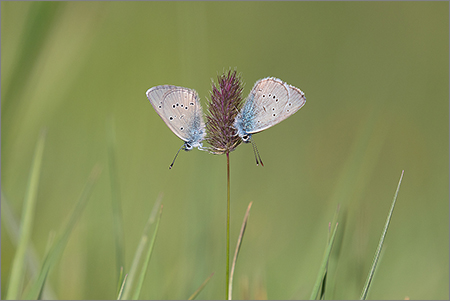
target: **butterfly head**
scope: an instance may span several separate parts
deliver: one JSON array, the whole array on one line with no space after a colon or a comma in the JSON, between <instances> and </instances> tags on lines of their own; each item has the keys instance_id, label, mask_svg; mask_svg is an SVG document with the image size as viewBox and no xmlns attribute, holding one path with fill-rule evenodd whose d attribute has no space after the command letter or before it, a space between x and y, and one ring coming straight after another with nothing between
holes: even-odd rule
<instances>
[{"instance_id":1,"label":"butterfly head","mask_svg":"<svg viewBox=\"0 0 450 301\"><path fill-rule=\"evenodd\" d=\"M201 142L185 142L183 146L181 147L186 151L190 151L194 149L194 148L198 148L200 150L204 150L203 145Z\"/></svg>"},{"instance_id":2,"label":"butterfly head","mask_svg":"<svg viewBox=\"0 0 450 301\"><path fill-rule=\"evenodd\" d=\"M245 143L250 143L251 141L252 134L245 134L241 136L242 141Z\"/></svg>"},{"instance_id":3,"label":"butterfly head","mask_svg":"<svg viewBox=\"0 0 450 301\"><path fill-rule=\"evenodd\" d=\"M241 138L244 143L249 143L251 139L252 134L248 134L245 129L246 127L245 121L242 115L242 113L239 113L235 119L234 123L234 127L236 130L236 135L237 135Z\"/></svg>"}]
</instances>

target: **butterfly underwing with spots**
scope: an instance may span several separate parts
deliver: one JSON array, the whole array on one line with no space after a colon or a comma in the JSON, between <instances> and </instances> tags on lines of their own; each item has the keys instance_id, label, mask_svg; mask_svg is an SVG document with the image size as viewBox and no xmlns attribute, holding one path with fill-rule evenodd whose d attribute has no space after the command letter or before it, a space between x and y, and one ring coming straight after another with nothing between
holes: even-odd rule
<instances>
[{"instance_id":1,"label":"butterfly underwing with spots","mask_svg":"<svg viewBox=\"0 0 450 301\"><path fill-rule=\"evenodd\" d=\"M234 124L238 134L245 143L251 142L251 138L253 134L260 132L277 124L295 113L306 103L306 99L304 93L296 87L290 85L277 78L269 77L260 80L256 82L245 102L241 110L236 117Z\"/></svg>"},{"instance_id":2,"label":"butterfly underwing with spots","mask_svg":"<svg viewBox=\"0 0 450 301\"><path fill-rule=\"evenodd\" d=\"M184 145L180 149L188 151L196 147L202 151L202 143L206 134L201 105L199 101L199 97L196 91L192 89L170 85L161 85L149 89L146 94L152 106L161 118L172 131L177 136L184 141ZM173 161L172 163L169 168L173 167Z\"/></svg>"},{"instance_id":3,"label":"butterfly underwing with spots","mask_svg":"<svg viewBox=\"0 0 450 301\"><path fill-rule=\"evenodd\" d=\"M269 77L257 81L246 100L241 110L236 117L234 125L238 134L244 142L250 142L251 136L281 122L296 112L306 103L306 99L304 93L299 89L284 82L277 78Z\"/></svg>"}]
</instances>

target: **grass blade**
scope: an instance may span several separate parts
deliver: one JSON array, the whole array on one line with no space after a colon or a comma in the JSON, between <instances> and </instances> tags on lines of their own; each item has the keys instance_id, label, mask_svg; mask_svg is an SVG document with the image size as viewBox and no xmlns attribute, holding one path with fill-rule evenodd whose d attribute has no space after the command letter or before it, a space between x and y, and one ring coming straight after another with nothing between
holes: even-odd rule
<instances>
[{"instance_id":1,"label":"grass blade","mask_svg":"<svg viewBox=\"0 0 450 301\"><path fill-rule=\"evenodd\" d=\"M50 249L48 254L45 258L38 277L31 287L29 292L26 294L25 299L37 299L43 288L48 274L50 270L62 253L73 229L76 223L80 217L91 194L94 185L99 176L101 171L100 167L96 165L91 172L86 184L68 221L61 234Z\"/></svg>"},{"instance_id":2,"label":"grass blade","mask_svg":"<svg viewBox=\"0 0 450 301\"><path fill-rule=\"evenodd\" d=\"M19 224L18 220L10 206L8 201L2 190L1 195L1 220L3 223L4 228L7 234L10 238L16 248L19 240ZM30 278L36 278L38 274L41 263L33 243L30 240L26 253L27 269ZM43 299L50 300L55 300L56 296L52 288L48 284L45 288L43 295Z\"/></svg>"},{"instance_id":3,"label":"grass blade","mask_svg":"<svg viewBox=\"0 0 450 301\"><path fill-rule=\"evenodd\" d=\"M325 269L325 271L321 285L320 294L319 299L322 300L324 299L325 292L326 290L326 286L328 274L328 266L329 262L328 260ZM338 204L337 209L333 218L332 222L329 223L328 234L328 242L330 241L331 235L331 225L337 223L337 221L339 214L340 208L340 204Z\"/></svg>"},{"instance_id":4,"label":"grass blade","mask_svg":"<svg viewBox=\"0 0 450 301\"><path fill-rule=\"evenodd\" d=\"M122 292L121 300L130 300L129 296L131 293L131 289L134 283L134 278L137 272L138 265L140 261L145 245L147 242L147 236L143 235L136 250L130 270L130 272L126 275L128 275L128 279L126 284L123 289L123 294Z\"/></svg>"},{"instance_id":5,"label":"grass blade","mask_svg":"<svg viewBox=\"0 0 450 301\"><path fill-rule=\"evenodd\" d=\"M13 260L10 279L6 299L18 299L23 282L25 258L29 243L33 226L39 180L46 135L46 130L42 130L37 141L25 194L24 203L22 214L18 244L16 252Z\"/></svg>"},{"instance_id":6,"label":"grass blade","mask_svg":"<svg viewBox=\"0 0 450 301\"><path fill-rule=\"evenodd\" d=\"M117 300L120 300L122 298L123 290L125 286L127 279L128 274L125 274L123 281L118 294Z\"/></svg>"},{"instance_id":7,"label":"grass blade","mask_svg":"<svg viewBox=\"0 0 450 301\"><path fill-rule=\"evenodd\" d=\"M117 294L119 295L123 289L124 281L123 283L124 271L123 267L121 267L120 270L118 279L119 281L117 283ZM125 275L126 277L126 274Z\"/></svg>"},{"instance_id":8,"label":"grass blade","mask_svg":"<svg viewBox=\"0 0 450 301\"><path fill-rule=\"evenodd\" d=\"M242 242L246 227L249 215L250 210L252 205L252 202L250 202L244 217L240 232L237 243L233 260L230 273L230 277L229 281L228 292L229 300L233 299L232 298L232 285L235 267L236 265L237 259Z\"/></svg>"},{"instance_id":9,"label":"grass blade","mask_svg":"<svg viewBox=\"0 0 450 301\"><path fill-rule=\"evenodd\" d=\"M322 283L325 276L329 258L331 253L331 251L335 238L337 230L338 224L339 223L336 223L331 237L329 241L328 242L327 248L324 255L321 266L319 270L319 273L312 291L310 298L311 300L315 300L317 297Z\"/></svg>"},{"instance_id":10,"label":"grass blade","mask_svg":"<svg viewBox=\"0 0 450 301\"><path fill-rule=\"evenodd\" d=\"M203 289L212 277L214 275L214 271L200 286L189 298L188 300L192 300L196 298L197 296Z\"/></svg>"},{"instance_id":11,"label":"grass blade","mask_svg":"<svg viewBox=\"0 0 450 301\"><path fill-rule=\"evenodd\" d=\"M394 208L397 198L400 187L404 173L404 170L403 170L396 190L390 210L390 211L387 218L385 226L383 231L376 251L371 269L369 273L365 284L360 298L361 300L365 300L367 299L368 291L372 282L374 273L377 267L377 266L384 241L392 216Z\"/></svg>"},{"instance_id":12,"label":"grass blade","mask_svg":"<svg viewBox=\"0 0 450 301\"><path fill-rule=\"evenodd\" d=\"M123 290L122 300L130 300L131 290L134 284L134 281L143 251L148 239L148 233L150 226L154 223L157 210L160 206L162 199L162 194L160 194L157 199L147 222L144 228L143 235L142 233L141 239L135 253L130 270L128 274L128 279L126 284Z\"/></svg>"},{"instance_id":13,"label":"grass blade","mask_svg":"<svg viewBox=\"0 0 450 301\"><path fill-rule=\"evenodd\" d=\"M10 119L18 115L14 111L17 107L24 103L25 99L21 97L24 90L23 88L24 84L28 84L32 69L38 61L39 56L45 48L45 44L51 34L52 28L55 24L58 14L66 4L64 3L51 3L39 2L37 1L31 4L31 5L24 28L23 36L21 40L23 41L22 46L18 49L17 58L14 64L13 71L5 87L4 96L2 92L2 100L1 107L3 116Z\"/></svg>"},{"instance_id":14,"label":"grass blade","mask_svg":"<svg viewBox=\"0 0 450 301\"><path fill-rule=\"evenodd\" d=\"M116 267L118 271L121 271L125 270L123 229L123 223L121 206L120 193L119 181L118 181L116 161L116 137L113 117L108 120L107 129L108 135L108 158L110 182L111 194L111 200L113 220L116 252ZM119 272L118 278L118 284L123 281L121 272Z\"/></svg>"},{"instance_id":15,"label":"grass blade","mask_svg":"<svg viewBox=\"0 0 450 301\"><path fill-rule=\"evenodd\" d=\"M163 205L161 205L154 231L153 236L151 240L149 245L144 263L141 268L141 272L138 281L133 297L133 300L138 300L145 277L148 267L156 238L162 214Z\"/></svg>"},{"instance_id":16,"label":"grass blade","mask_svg":"<svg viewBox=\"0 0 450 301\"><path fill-rule=\"evenodd\" d=\"M327 266L325 269L325 271L321 285L320 292L319 300L323 300L325 293L326 287L326 283L328 272L328 263Z\"/></svg>"}]
</instances>

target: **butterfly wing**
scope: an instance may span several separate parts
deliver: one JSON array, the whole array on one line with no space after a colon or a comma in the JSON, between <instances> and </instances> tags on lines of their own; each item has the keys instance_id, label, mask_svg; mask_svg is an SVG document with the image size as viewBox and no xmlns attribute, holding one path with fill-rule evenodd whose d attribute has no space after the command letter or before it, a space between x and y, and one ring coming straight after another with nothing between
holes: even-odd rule
<instances>
[{"instance_id":1,"label":"butterfly wing","mask_svg":"<svg viewBox=\"0 0 450 301\"><path fill-rule=\"evenodd\" d=\"M201 146L200 142L204 139L205 133L205 125L203 119L203 115L197 92L195 90L171 85L155 86L147 91L147 96L154 109L166 124L179 138L188 143L193 147Z\"/></svg>"},{"instance_id":2,"label":"butterfly wing","mask_svg":"<svg viewBox=\"0 0 450 301\"><path fill-rule=\"evenodd\" d=\"M284 120L296 112L307 102L303 92L299 89L284 82L279 79L273 77L269 77L256 82L247 99L241 112L236 119L236 124L239 132L249 134L260 132Z\"/></svg>"}]
</instances>

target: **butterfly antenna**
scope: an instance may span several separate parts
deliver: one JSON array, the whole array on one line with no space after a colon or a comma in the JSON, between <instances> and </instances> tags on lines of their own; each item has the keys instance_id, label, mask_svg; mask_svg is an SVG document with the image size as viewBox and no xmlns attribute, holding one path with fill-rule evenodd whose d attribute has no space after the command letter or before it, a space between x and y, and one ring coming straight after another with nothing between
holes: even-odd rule
<instances>
[{"instance_id":1,"label":"butterfly antenna","mask_svg":"<svg viewBox=\"0 0 450 301\"><path fill-rule=\"evenodd\" d=\"M186 146L184 144L177 152L172 162L169 167L170 170L173 166L176 159L178 155L181 150L182 149Z\"/></svg>"},{"instance_id":2,"label":"butterfly antenna","mask_svg":"<svg viewBox=\"0 0 450 301\"><path fill-rule=\"evenodd\" d=\"M262 161L258 150L256 145L253 140L252 138L251 143L253 147L255 157L256 161L256 165L259 165L260 162L261 166L265 166L264 165Z\"/></svg>"}]
</instances>

